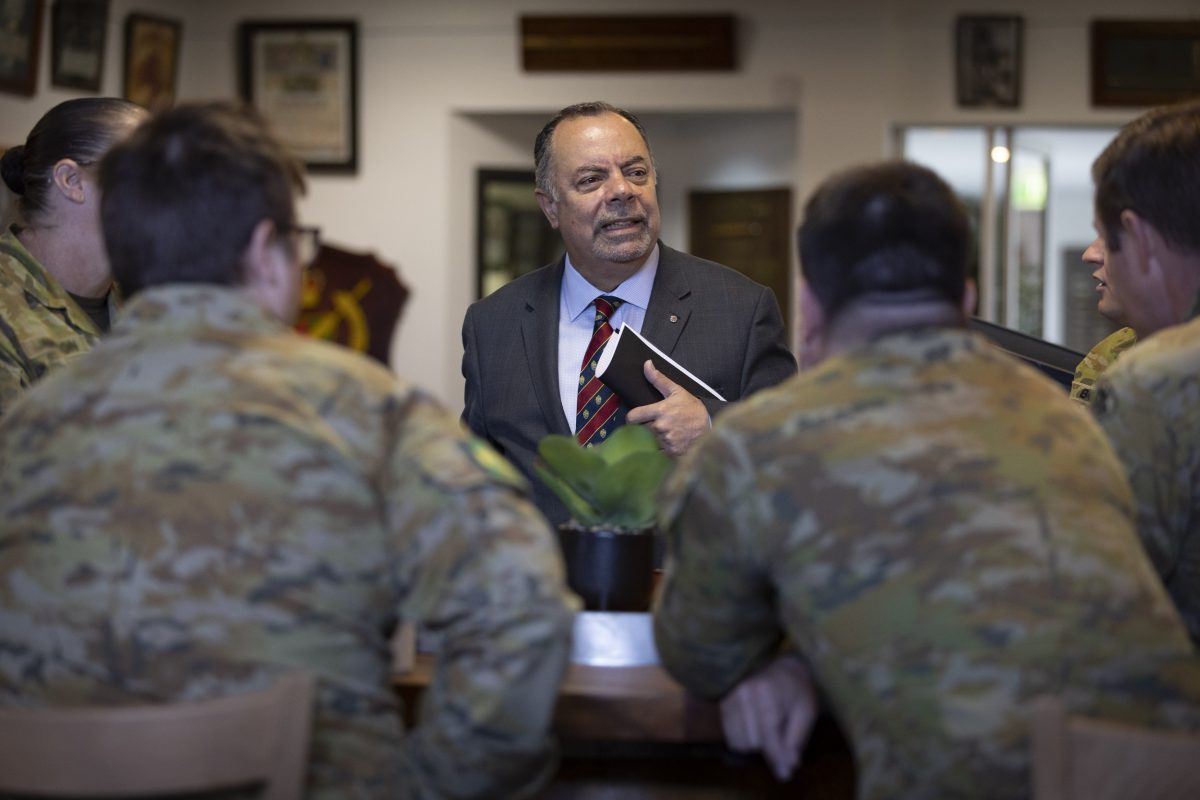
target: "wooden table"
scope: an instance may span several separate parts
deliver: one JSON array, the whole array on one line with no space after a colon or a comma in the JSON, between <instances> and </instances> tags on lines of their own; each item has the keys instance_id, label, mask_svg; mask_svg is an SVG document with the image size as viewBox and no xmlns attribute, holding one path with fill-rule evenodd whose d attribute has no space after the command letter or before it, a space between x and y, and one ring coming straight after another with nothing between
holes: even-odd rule
<instances>
[{"instance_id":1,"label":"wooden table","mask_svg":"<svg viewBox=\"0 0 1200 800\"><path fill-rule=\"evenodd\" d=\"M553 722L553 730L562 739L644 742L721 742L722 737L717 704L693 696L668 676L660 666L605 667L570 664L560 689ZM434 659L431 655L417 654L411 671L396 674L392 681L405 701L406 718L415 706L415 697L432 680Z\"/></svg>"},{"instance_id":2,"label":"wooden table","mask_svg":"<svg viewBox=\"0 0 1200 800\"><path fill-rule=\"evenodd\" d=\"M539 794L539 800L754 800L778 797L804 797L808 800L851 800L855 792L853 759L845 739L830 718L821 718L807 748L802 768L787 784L776 783L760 757L734 754L724 748L717 704L692 696L656 665L627 667L591 666L570 663L554 713L553 728L563 747L557 777ZM394 675L393 682L404 701L406 724L412 725L419 693L432 680L434 657L420 653L411 661L412 669Z\"/></svg>"}]
</instances>

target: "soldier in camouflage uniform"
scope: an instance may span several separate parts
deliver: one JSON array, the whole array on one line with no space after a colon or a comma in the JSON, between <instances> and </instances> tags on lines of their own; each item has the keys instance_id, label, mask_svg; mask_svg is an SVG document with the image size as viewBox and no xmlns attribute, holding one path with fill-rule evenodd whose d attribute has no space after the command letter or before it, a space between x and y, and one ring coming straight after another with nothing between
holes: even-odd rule
<instances>
[{"instance_id":1,"label":"soldier in camouflage uniform","mask_svg":"<svg viewBox=\"0 0 1200 800\"><path fill-rule=\"evenodd\" d=\"M1140 331L1153 320L1162 329L1127 353L1098 383L1095 412L1127 471L1135 500L1138 531L1151 559L1180 610L1194 640L1200 643L1200 337L1200 321L1195 319L1200 278L1200 101L1151 110L1126 126L1095 162L1096 214L1108 248L1108 278L1129 309L1132 324Z\"/></svg>"},{"instance_id":2,"label":"soldier in camouflage uniform","mask_svg":"<svg viewBox=\"0 0 1200 800\"><path fill-rule=\"evenodd\" d=\"M524 480L426 395L356 353L294 333L283 323L296 311L306 233L295 225L293 193L302 183L296 164L250 113L219 106L183 106L154 117L102 162L103 222L115 274L132 298L113 330L91 353L34 386L0 422L0 704L123 704L190 699L253 690L285 670L307 670L319 677L307 789L311 798L523 797L554 769L548 725L565 662L575 600L564 588L561 559L549 528L527 499ZM389 637L402 619L427 624L442 640L434 678L424 695L418 726L405 735L389 676Z\"/></svg>"},{"instance_id":3,"label":"soldier in camouflage uniform","mask_svg":"<svg viewBox=\"0 0 1200 800\"><path fill-rule=\"evenodd\" d=\"M138 105L114 98L81 98L61 103L42 116L24 144L9 149L0 160L0 174L8 188L18 196L22 221L0 235L0 415L31 383L87 351L107 328L120 300L113 286L100 231L95 164L113 143L128 133L146 114Z\"/></svg>"},{"instance_id":4,"label":"soldier in camouflage uniform","mask_svg":"<svg viewBox=\"0 0 1200 800\"><path fill-rule=\"evenodd\" d=\"M804 273L805 372L730 409L672 476L664 492L660 522L668 534L668 562L655 613L656 638L663 664L684 686L729 705L788 661L806 668L853 743L862 798L1030 797L1029 700L1040 693L1060 693L1073 711L1155 725L1200 725L1200 671L1185 630L1135 537L1129 489L1099 427L1051 382L963 327L973 292L964 279L969 235L968 222L952 192L932 171L896 162L853 170L829 180L809 201L799 241ZM813 700L801 679L789 700L760 703L766 754L773 736L811 724ZM784 777L797 760L776 750L772 760ZM796 655L774 658L786 636Z\"/></svg>"}]
</instances>

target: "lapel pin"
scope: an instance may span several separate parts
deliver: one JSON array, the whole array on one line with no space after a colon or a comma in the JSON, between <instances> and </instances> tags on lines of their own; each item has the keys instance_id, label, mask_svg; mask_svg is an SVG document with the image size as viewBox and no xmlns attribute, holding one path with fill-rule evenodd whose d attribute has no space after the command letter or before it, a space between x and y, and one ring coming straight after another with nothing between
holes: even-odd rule
<instances>
[{"instance_id":1,"label":"lapel pin","mask_svg":"<svg viewBox=\"0 0 1200 800\"><path fill-rule=\"evenodd\" d=\"M677 323L679 318L676 314L671 314L668 320L672 323Z\"/></svg>"}]
</instances>

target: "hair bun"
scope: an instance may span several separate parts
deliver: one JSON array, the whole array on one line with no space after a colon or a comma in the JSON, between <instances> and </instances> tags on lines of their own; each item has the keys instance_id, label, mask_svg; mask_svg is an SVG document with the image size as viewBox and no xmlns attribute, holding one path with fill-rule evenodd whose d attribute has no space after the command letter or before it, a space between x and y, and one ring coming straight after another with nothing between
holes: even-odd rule
<instances>
[{"instance_id":1,"label":"hair bun","mask_svg":"<svg viewBox=\"0 0 1200 800\"><path fill-rule=\"evenodd\" d=\"M8 149L0 159L0 176L11 191L22 196L25 192L25 145L18 145Z\"/></svg>"}]
</instances>

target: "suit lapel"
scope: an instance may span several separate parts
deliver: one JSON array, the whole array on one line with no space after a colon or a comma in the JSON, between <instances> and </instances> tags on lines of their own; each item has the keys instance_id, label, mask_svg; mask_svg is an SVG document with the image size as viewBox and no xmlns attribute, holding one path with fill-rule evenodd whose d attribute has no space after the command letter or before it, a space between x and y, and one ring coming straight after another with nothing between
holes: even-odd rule
<instances>
[{"instance_id":1,"label":"suit lapel","mask_svg":"<svg viewBox=\"0 0 1200 800\"><path fill-rule=\"evenodd\" d=\"M683 255L661 244L658 269L641 331L642 335L670 356L674 349L691 313L691 291L687 278L687 271L683 263Z\"/></svg>"},{"instance_id":2,"label":"suit lapel","mask_svg":"<svg viewBox=\"0 0 1200 800\"><path fill-rule=\"evenodd\" d=\"M564 261L560 259L553 269L546 270L544 278L532 287L525 300L522 334L526 359L534 386L534 393L538 400L549 432L570 435L572 431L561 406L559 391L557 352L561 283L564 270Z\"/></svg>"}]
</instances>

